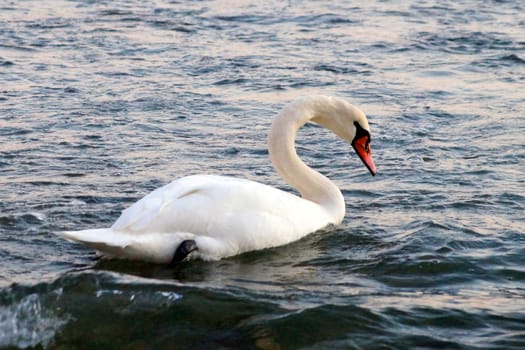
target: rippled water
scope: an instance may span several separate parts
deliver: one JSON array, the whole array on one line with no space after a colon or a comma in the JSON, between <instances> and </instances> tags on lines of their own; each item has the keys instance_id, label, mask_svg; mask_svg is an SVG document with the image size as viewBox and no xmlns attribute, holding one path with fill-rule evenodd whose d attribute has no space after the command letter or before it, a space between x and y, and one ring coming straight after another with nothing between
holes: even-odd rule
<instances>
[{"instance_id":1,"label":"rippled water","mask_svg":"<svg viewBox=\"0 0 525 350\"><path fill-rule=\"evenodd\" d=\"M0 184L0 348L117 348L121 349L198 348L288 349L303 348L400 348L521 349L525 347L525 147L525 33L524 4L519 1L287 1L205 1L193 2L83 1L8 1L0 4ZM213 262L192 262L175 268L119 261L95 261L93 251L58 238L53 231L110 226L123 209L153 189L181 176L197 173L213 173L239 176L286 188L268 163L265 141L270 122L283 105L297 96L316 93L340 95L361 107L369 116L378 175L372 179L347 146L316 126L301 130L297 146L304 160L333 179L342 188L347 202L347 216L341 227L311 235L287 246Z\"/></svg>"}]
</instances>

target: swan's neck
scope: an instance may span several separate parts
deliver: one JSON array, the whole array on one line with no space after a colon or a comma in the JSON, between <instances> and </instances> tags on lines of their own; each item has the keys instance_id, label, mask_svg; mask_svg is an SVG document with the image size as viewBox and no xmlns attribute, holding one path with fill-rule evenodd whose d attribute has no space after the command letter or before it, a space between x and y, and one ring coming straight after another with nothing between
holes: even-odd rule
<instances>
[{"instance_id":1,"label":"swan's neck","mask_svg":"<svg viewBox=\"0 0 525 350\"><path fill-rule=\"evenodd\" d=\"M333 217L333 223L337 224L341 222L345 213L345 205L343 196L337 186L326 177L306 165L298 156L295 149L295 139L298 129L309 121L317 117L314 106L301 104L299 105L290 105L283 110L274 121L269 132L268 145L269 153L272 164L281 177L291 186L298 190L304 199L317 203L326 210L329 215Z\"/></svg>"}]
</instances>

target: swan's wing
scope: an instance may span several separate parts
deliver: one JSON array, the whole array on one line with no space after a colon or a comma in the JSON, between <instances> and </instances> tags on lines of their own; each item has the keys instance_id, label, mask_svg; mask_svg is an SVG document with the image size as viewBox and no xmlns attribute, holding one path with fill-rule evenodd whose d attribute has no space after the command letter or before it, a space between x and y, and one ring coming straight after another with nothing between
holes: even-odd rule
<instances>
[{"instance_id":1,"label":"swan's wing","mask_svg":"<svg viewBox=\"0 0 525 350\"><path fill-rule=\"evenodd\" d=\"M152 192L124 211L111 229L139 234L148 233L190 232L196 235L205 235L218 238L224 238L238 242L271 232L277 232L290 235L290 231L313 231L320 228L326 224L326 218L320 216L320 206L290 194L256 182L220 176L199 175L182 178Z\"/></svg>"},{"instance_id":2,"label":"swan's wing","mask_svg":"<svg viewBox=\"0 0 525 350\"><path fill-rule=\"evenodd\" d=\"M198 205L199 200L205 205L206 199L202 197L203 191L208 187L218 181L210 181L215 177L203 176L190 176L174 181L167 185L157 189L147 195L124 211L112 227L113 230L141 233L146 232L163 232L167 230L158 230L166 220L173 222L168 218L174 216L173 207L181 207L185 204L190 205ZM169 228L168 232L172 232L178 228L173 226Z\"/></svg>"}]
</instances>

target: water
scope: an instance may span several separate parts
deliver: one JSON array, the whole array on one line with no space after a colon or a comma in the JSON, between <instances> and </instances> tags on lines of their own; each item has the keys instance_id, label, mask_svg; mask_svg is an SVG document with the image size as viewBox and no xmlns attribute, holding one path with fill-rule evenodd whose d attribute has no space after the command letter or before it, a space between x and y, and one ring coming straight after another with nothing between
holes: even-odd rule
<instances>
[{"instance_id":1,"label":"water","mask_svg":"<svg viewBox=\"0 0 525 350\"><path fill-rule=\"evenodd\" d=\"M521 349L525 347L525 162L523 109L525 100L525 5L519 1L373 1L369 2L233 1L165 2L167 1L52 1L1 2L0 8L0 348L157 349L192 348L292 349L381 348ZM344 96L369 114L377 176L372 178L348 146L317 127L304 128L298 138L298 149L304 160L333 179L343 190L347 204L347 217L340 227L315 234L287 246L213 262L192 262L175 268L119 261L95 261L93 251L56 237L54 231L109 226L126 207L150 191L178 177L198 173L234 175L286 188L268 163L265 141L270 122L283 105L297 96L318 93Z\"/></svg>"}]
</instances>

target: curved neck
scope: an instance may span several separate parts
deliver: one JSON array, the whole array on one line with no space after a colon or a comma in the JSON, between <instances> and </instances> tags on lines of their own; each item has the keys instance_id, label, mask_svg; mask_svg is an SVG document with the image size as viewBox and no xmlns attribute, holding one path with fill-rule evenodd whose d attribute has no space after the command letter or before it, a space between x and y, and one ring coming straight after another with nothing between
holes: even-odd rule
<instances>
[{"instance_id":1,"label":"curved neck","mask_svg":"<svg viewBox=\"0 0 525 350\"><path fill-rule=\"evenodd\" d=\"M278 116L273 122L269 133L268 144L269 156L274 167L281 177L291 186L298 190L303 198L318 204L326 210L329 215L333 217L333 223L340 223L344 217L345 211L345 205L343 196L337 186L326 177L306 165L298 156L295 149L295 140L296 134L299 128L317 116L316 113L315 105L300 103L287 106Z\"/></svg>"}]
</instances>

